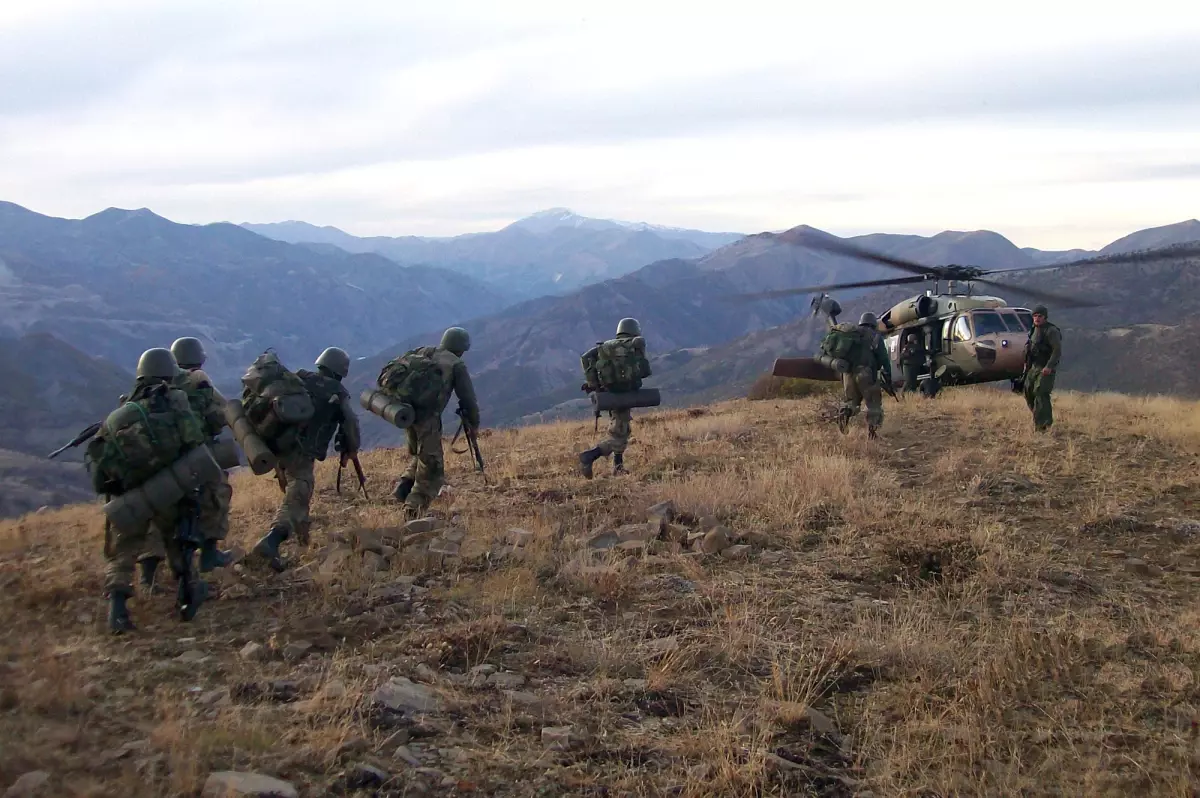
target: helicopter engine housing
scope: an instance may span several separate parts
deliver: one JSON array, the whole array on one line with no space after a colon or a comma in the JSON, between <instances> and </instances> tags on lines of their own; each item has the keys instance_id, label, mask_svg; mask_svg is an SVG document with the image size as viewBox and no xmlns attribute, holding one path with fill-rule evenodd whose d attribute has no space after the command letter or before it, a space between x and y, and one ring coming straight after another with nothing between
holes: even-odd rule
<instances>
[{"instance_id":1,"label":"helicopter engine housing","mask_svg":"<svg viewBox=\"0 0 1200 798\"><path fill-rule=\"evenodd\" d=\"M902 301L891 308L879 318L879 326L888 332L906 324L936 314L938 310L938 303L935 297L924 295Z\"/></svg>"}]
</instances>

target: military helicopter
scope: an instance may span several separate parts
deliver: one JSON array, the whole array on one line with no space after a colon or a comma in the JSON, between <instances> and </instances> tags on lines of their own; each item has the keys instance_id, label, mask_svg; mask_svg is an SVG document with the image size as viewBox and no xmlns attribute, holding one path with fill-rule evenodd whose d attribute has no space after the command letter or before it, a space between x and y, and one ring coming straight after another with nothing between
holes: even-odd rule
<instances>
[{"instance_id":1,"label":"military helicopter","mask_svg":"<svg viewBox=\"0 0 1200 798\"><path fill-rule=\"evenodd\" d=\"M1032 325L1032 311L1025 307L1010 306L1001 297L972 294L972 284L981 284L1051 304L1056 308L1096 307L1099 303L985 279L998 271L958 265L930 266L868 250L830 235L808 235L787 239L791 244L873 262L908 272L909 276L795 288L739 295L744 301L818 292L812 301L812 315L824 314L833 326L842 308L826 291L933 282L933 287L922 294L903 300L878 316L877 330L885 336L886 347L893 362L893 375L901 374L898 364L901 341L914 332L922 339L927 360L919 375L921 393L933 397L943 385L968 385L1009 380L1018 391L1024 368L1024 344ZM772 373L776 376L839 381L840 375L812 358L778 358ZM1174 247L1163 250L1086 258L1067 263L1012 271L1019 273L1091 264L1147 261L1186 255L1184 248Z\"/></svg>"}]
</instances>

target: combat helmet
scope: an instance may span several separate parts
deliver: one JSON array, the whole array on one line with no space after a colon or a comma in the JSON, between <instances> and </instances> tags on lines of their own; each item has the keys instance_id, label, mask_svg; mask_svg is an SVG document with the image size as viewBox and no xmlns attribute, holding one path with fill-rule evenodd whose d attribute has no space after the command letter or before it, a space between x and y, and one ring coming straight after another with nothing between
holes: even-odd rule
<instances>
[{"instance_id":1,"label":"combat helmet","mask_svg":"<svg viewBox=\"0 0 1200 798\"><path fill-rule=\"evenodd\" d=\"M140 357L137 365L136 374L137 378L149 378L167 380L173 379L180 372L175 358L169 349L158 347L146 350Z\"/></svg>"},{"instance_id":2,"label":"combat helmet","mask_svg":"<svg viewBox=\"0 0 1200 798\"><path fill-rule=\"evenodd\" d=\"M197 369L203 366L206 359L206 354L201 341L194 337L180 337L172 344L170 350L180 368L187 369Z\"/></svg>"},{"instance_id":3,"label":"combat helmet","mask_svg":"<svg viewBox=\"0 0 1200 798\"><path fill-rule=\"evenodd\" d=\"M315 361L316 366L325 368L340 380L347 376L350 366L349 354L339 347L329 347L324 350Z\"/></svg>"},{"instance_id":4,"label":"combat helmet","mask_svg":"<svg viewBox=\"0 0 1200 798\"><path fill-rule=\"evenodd\" d=\"M864 313L860 316L859 325L862 326L867 326L874 327L877 323L877 318L875 314L869 311Z\"/></svg>"},{"instance_id":5,"label":"combat helmet","mask_svg":"<svg viewBox=\"0 0 1200 798\"><path fill-rule=\"evenodd\" d=\"M639 322L636 319L629 317L621 319L617 326L616 333L617 337L623 335L636 336L641 335L641 330Z\"/></svg>"},{"instance_id":6,"label":"combat helmet","mask_svg":"<svg viewBox=\"0 0 1200 798\"><path fill-rule=\"evenodd\" d=\"M440 348L450 351L456 355L460 356L470 349L470 338L468 333L463 327L449 327L444 333L441 340Z\"/></svg>"}]
</instances>

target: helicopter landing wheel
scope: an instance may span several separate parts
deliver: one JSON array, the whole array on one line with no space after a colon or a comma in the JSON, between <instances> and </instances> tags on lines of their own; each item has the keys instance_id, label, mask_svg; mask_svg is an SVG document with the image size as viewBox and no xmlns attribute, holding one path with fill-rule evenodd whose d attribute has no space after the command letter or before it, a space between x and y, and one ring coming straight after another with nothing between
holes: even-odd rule
<instances>
[{"instance_id":1,"label":"helicopter landing wheel","mask_svg":"<svg viewBox=\"0 0 1200 798\"><path fill-rule=\"evenodd\" d=\"M941 388L940 383L936 377L931 376L921 383L920 390L921 394L926 398L933 398L937 395Z\"/></svg>"}]
</instances>

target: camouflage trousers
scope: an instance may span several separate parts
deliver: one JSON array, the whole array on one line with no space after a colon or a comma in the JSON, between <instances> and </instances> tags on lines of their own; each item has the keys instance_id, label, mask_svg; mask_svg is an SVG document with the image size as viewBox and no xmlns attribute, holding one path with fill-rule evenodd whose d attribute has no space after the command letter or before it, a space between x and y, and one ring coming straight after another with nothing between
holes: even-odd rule
<instances>
[{"instance_id":1,"label":"camouflage trousers","mask_svg":"<svg viewBox=\"0 0 1200 798\"><path fill-rule=\"evenodd\" d=\"M106 573L105 588L107 592L119 592L132 596L134 571L138 555L150 548L155 548L168 558L172 571L178 573L182 564L182 557L175 531L179 511L177 507L172 513L158 516L144 523L137 529L130 532L122 532L110 525L106 525L105 532L104 553L106 561Z\"/></svg>"},{"instance_id":2,"label":"camouflage trousers","mask_svg":"<svg viewBox=\"0 0 1200 798\"><path fill-rule=\"evenodd\" d=\"M608 437L596 445L604 457L613 454L623 454L628 445L631 435L631 409L626 408L609 411L611 421L608 430Z\"/></svg>"},{"instance_id":3,"label":"camouflage trousers","mask_svg":"<svg viewBox=\"0 0 1200 798\"><path fill-rule=\"evenodd\" d=\"M278 467L286 478L287 484L283 500L272 521L272 528L281 527L287 529L289 536L296 536L301 543L308 540L310 522L309 511L315 485L314 458L300 451L281 455L278 459Z\"/></svg>"},{"instance_id":4,"label":"camouflage trousers","mask_svg":"<svg viewBox=\"0 0 1200 798\"><path fill-rule=\"evenodd\" d=\"M404 502L410 512L420 511L429 506L437 496L444 482L444 457L441 415L419 421L406 429L407 447L412 458L410 466L403 474L403 478L413 480L413 487Z\"/></svg>"},{"instance_id":5,"label":"camouflage trousers","mask_svg":"<svg viewBox=\"0 0 1200 798\"><path fill-rule=\"evenodd\" d=\"M1053 416L1051 396L1054 386L1055 374L1043 375L1040 368L1034 368L1029 371L1024 380L1024 397L1033 416L1035 427L1040 430L1048 429L1053 423Z\"/></svg>"},{"instance_id":6,"label":"camouflage trousers","mask_svg":"<svg viewBox=\"0 0 1200 798\"><path fill-rule=\"evenodd\" d=\"M903 390L906 392L917 392L919 389L919 375L923 364L905 364L902 366L904 378L904 385Z\"/></svg>"},{"instance_id":7,"label":"camouflage trousers","mask_svg":"<svg viewBox=\"0 0 1200 798\"><path fill-rule=\"evenodd\" d=\"M866 402L866 417L868 425L879 428L883 422L883 412L882 389L874 373L867 368L859 368L842 375L844 394L843 406L852 417L859 412L861 403Z\"/></svg>"},{"instance_id":8,"label":"camouflage trousers","mask_svg":"<svg viewBox=\"0 0 1200 798\"><path fill-rule=\"evenodd\" d=\"M226 473L222 471L219 481L203 488L200 493L199 519L198 524L203 539L219 541L227 538L229 522L229 513L232 495L232 489ZM151 558L163 559L168 555L163 542L165 535L173 534L173 530L159 530L156 525L147 537L146 548L138 558L139 561Z\"/></svg>"}]
</instances>

